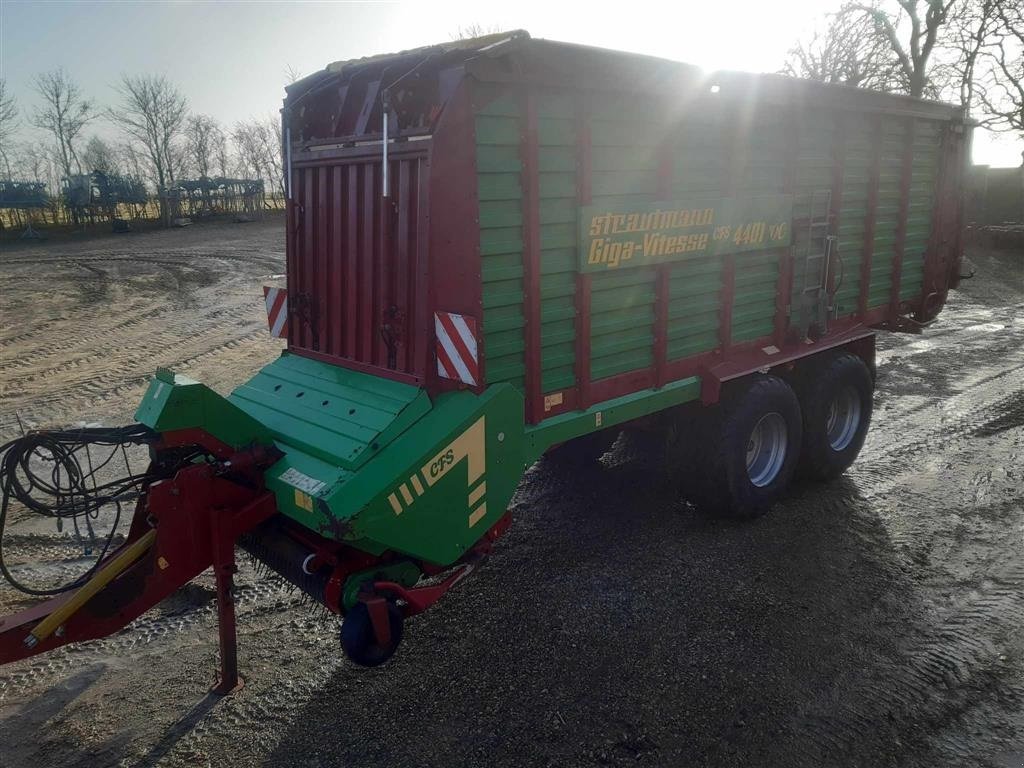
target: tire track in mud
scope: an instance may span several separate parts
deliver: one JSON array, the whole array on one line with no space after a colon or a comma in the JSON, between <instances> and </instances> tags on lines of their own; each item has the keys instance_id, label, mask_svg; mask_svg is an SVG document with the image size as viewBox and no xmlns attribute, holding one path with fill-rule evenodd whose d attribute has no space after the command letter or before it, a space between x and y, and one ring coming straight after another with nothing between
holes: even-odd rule
<instances>
[{"instance_id":1,"label":"tire track in mud","mask_svg":"<svg viewBox=\"0 0 1024 768\"><path fill-rule=\"evenodd\" d=\"M264 261L279 264L284 262L284 252L261 249L250 249L232 248L234 252L194 250L159 250L159 255L151 256L130 252L121 254L108 252L77 252L72 259L64 255L47 256L43 255L18 255L7 257L6 261L9 266L26 266L31 267L53 265L66 265L78 262L87 263L107 263L137 265L162 265L179 267L190 266L199 259L206 265L214 266L221 262L233 268L237 262L259 263ZM262 257L255 260L249 257L254 253ZM232 243L220 243L226 248L230 248Z\"/></svg>"},{"instance_id":2,"label":"tire track in mud","mask_svg":"<svg viewBox=\"0 0 1024 768\"><path fill-rule=\"evenodd\" d=\"M830 693L823 694L791 725L808 737L797 742L800 764L821 765L853 752L882 726L902 736L892 748L899 755L935 747L944 759L960 765L979 765L979 742L985 742L987 722L976 719L987 701L1007 696L1009 640L1024 624L1024 503L1020 491L1024 470L993 466L989 457L1023 456L1024 378L1023 334L1016 328L1000 336L972 337L971 359L986 360L990 366L964 367L962 390L919 406L899 410L894 420L884 411L873 424L869 442L849 474L859 487L857 506L865 510L851 518L851 527L866 544L865 551L896 551L902 574L891 563L884 566L898 579L927 584L917 622L900 645L897 662L886 665L884 677L853 670L833 688L844 690L844 701L837 703ZM911 354L958 358L958 367L965 364L960 348L972 328L954 330ZM1018 530L1018 545L1007 547L1005 529ZM901 384L882 377L879 382L881 392ZM879 525L866 516L872 507L882 511ZM963 726L955 732L943 732L952 720ZM991 373L991 360L1001 360L999 372ZM941 744L929 737L942 732ZM969 468L981 464L972 477ZM889 357L901 354L898 346Z\"/></svg>"},{"instance_id":3,"label":"tire track in mud","mask_svg":"<svg viewBox=\"0 0 1024 768\"><path fill-rule=\"evenodd\" d=\"M167 367L183 373L202 362L215 359L227 352L236 350L266 336L265 330L256 330L242 336L218 342L204 351L185 356L150 358L142 373L136 373L132 362L126 361L116 363L105 371L103 378L92 377L68 387L63 387L54 391L53 398L60 401L66 413L91 413L95 406L116 401L133 410L137 405L138 395L151 379L156 367ZM177 348L192 346L192 342L182 342L171 346ZM135 395L134 399L128 395Z\"/></svg>"},{"instance_id":4,"label":"tire track in mud","mask_svg":"<svg viewBox=\"0 0 1024 768\"><path fill-rule=\"evenodd\" d=\"M259 326L251 317L251 307L237 306L220 310L218 316L238 319L238 323L216 325L204 321L208 318L201 318L189 323L187 331L175 332L168 328L155 334L148 333L127 338L121 345L112 336L119 327L104 330L100 337L94 340L98 347L88 353L73 357L66 357L58 364L19 375L21 381L31 381L38 378L48 378L60 375L66 379L70 371L99 363L104 370L110 370L108 366L101 365L112 361L110 346L116 346L115 360L118 367L114 373L119 373L129 367L147 366L153 357L162 358L174 350L186 347L206 348L213 337L223 337L232 330ZM46 357L61 358L61 348L47 346L38 351L34 360L23 365L13 364L12 369L31 367L31 363ZM122 329L133 330L142 326L148 318L143 317L125 321ZM150 318L156 318L170 311L151 313ZM76 344L68 344L67 350L79 348ZM87 369L83 374L91 375Z\"/></svg>"},{"instance_id":5,"label":"tire track in mud","mask_svg":"<svg viewBox=\"0 0 1024 768\"><path fill-rule=\"evenodd\" d=\"M202 604L180 609L145 614L114 635L58 649L47 654L32 657L22 666L11 672L0 673L0 704L9 696L23 695L48 684L52 677L90 662L114 655L125 655L133 649L174 638L192 628L201 627L215 637L217 615L215 593L212 585L204 589L208 593ZM247 623L263 617L301 608L305 599L287 584L273 577L263 577L236 585L235 598L240 635Z\"/></svg>"},{"instance_id":6,"label":"tire track in mud","mask_svg":"<svg viewBox=\"0 0 1024 768\"><path fill-rule=\"evenodd\" d=\"M31 351L5 356L0 362L0 374L16 374L17 371L32 367L35 362L48 358L60 358L64 353L81 348L85 344L92 343L109 345L111 335L123 332L131 332L171 311L170 307L154 307L145 302L138 307L121 312L121 317L128 317L111 326L72 336L62 333L59 340L39 341L50 339L51 333L35 332L24 334L19 338L19 342L31 347ZM81 328L83 319L74 320L69 318L62 321L77 328Z\"/></svg>"}]
</instances>

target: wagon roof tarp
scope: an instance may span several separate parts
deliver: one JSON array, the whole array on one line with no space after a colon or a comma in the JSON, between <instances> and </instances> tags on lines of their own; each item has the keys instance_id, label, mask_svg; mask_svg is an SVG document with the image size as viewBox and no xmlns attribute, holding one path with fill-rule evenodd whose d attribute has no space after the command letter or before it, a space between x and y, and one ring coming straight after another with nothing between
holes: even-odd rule
<instances>
[{"instance_id":1,"label":"wagon roof tarp","mask_svg":"<svg viewBox=\"0 0 1024 768\"><path fill-rule=\"evenodd\" d=\"M391 53L334 62L324 69L286 87L289 101L330 80L344 81L355 74L375 70L381 72L405 60L409 67L395 70L395 79L402 78L432 58L439 69L461 66L476 79L487 81L525 81L598 90L643 91L684 96L695 87L703 91L712 84L718 85L723 99L736 92L757 102L850 109L857 111L909 114L940 119L963 119L962 109L953 105L842 85L827 84L778 74L731 71L709 72L690 64L653 56L558 41L533 38L523 29L452 41Z\"/></svg>"}]
</instances>

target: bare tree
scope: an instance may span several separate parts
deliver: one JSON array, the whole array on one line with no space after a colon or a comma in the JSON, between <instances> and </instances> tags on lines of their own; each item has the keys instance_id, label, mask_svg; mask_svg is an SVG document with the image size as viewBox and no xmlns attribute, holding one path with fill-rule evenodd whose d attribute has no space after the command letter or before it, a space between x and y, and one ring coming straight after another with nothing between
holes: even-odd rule
<instances>
[{"instance_id":1,"label":"bare tree","mask_svg":"<svg viewBox=\"0 0 1024 768\"><path fill-rule=\"evenodd\" d=\"M44 103L33 113L32 122L35 126L52 134L56 147L56 155L61 171L65 177L72 175L72 169L81 170L75 146L77 140L83 129L95 116L93 103L84 98L79 87L62 68L37 75L33 82L34 88Z\"/></svg>"},{"instance_id":2,"label":"bare tree","mask_svg":"<svg viewBox=\"0 0 1024 768\"><path fill-rule=\"evenodd\" d=\"M116 108L109 109L106 114L110 120L120 126L129 137L140 145L144 151L151 171L150 176L160 190L173 184L184 159L184 152L180 140L187 115L188 99L163 75L122 75L120 83L115 87L121 99Z\"/></svg>"},{"instance_id":3,"label":"bare tree","mask_svg":"<svg viewBox=\"0 0 1024 768\"><path fill-rule=\"evenodd\" d=\"M500 25L494 24L471 23L464 26L459 25L452 36L452 40L467 40L500 33L504 31Z\"/></svg>"},{"instance_id":4,"label":"bare tree","mask_svg":"<svg viewBox=\"0 0 1024 768\"><path fill-rule=\"evenodd\" d=\"M283 198L284 194L284 172L281 151L280 123L273 115L263 120L254 119L236 124L232 137L237 148L239 156L247 173L262 178L271 184Z\"/></svg>"},{"instance_id":5,"label":"bare tree","mask_svg":"<svg viewBox=\"0 0 1024 768\"><path fill-rule=\"evenodd\" d=\"M847 3L840 11L840 15L849 19L866 18L872 22L876 34L885 40L897 64L903 91L913 97L921 99L929 88L929 66L932 53L956 0L896 0L897 8L878 2L868 5L856 2Z\"/></svg>"},{"instance_id":6,"label":"bare tree","mask_svg":"<svg viewBox=\"0 0 1024 768\"><path fill-rule=\"evenodd\" d=\"M107 142L98 136L93 135L86 144L82 154L82 165L85 172L98 171L105 174L117 172L118 168L117 153Z\"/></svg>"},{"instance_id":7,"label":"bare tree","mask_svg":"<svg viewBox=\"0 0 1024 768\"><path fill-rule=\"evenodd\" d=\"M992 77L978 89L981 104L990 117L988 125L993 129L1011 131L1024 134L1024 9L1019 4L999 3L996 11L998 23L992 35L992 45L982 53L991 67Z\"/></svg>"},{"instance_id":8,"label":"bare tree","mask_svg":"<svg viewBox=\"0 0 1024 768\"><path fill-rule=\"evenodd\" d=\"M950 13L946 30L939 43L943 56L933 69L932 78L938 87L943 98L959 103L964 107L968 116L977 109L979 100L978 91L991 76L991 67L986 65L985 52L992 44L994 31L998 23L998 8L1002 0L961 0Z\"/></svg>"},{"instance_id":9,"label":"bare tree","mask_svg":"<svg viewBox=\"0 0 1024 768\"><path fill-rule=\"evenodd\" d=\"M18 127L18 119L19 111L14 96L7 91L6 80L0 77L0 159L3 163L6 176L11 179L12 171L8 150L13 136Z\"/></svg>"},{"instance_id":10,"label":"bare tree","mask_svg":"<svg viewBox=\"0 0 1024 768\"><path fill-rule=\"evenodd\" d=\"M184 130L189 161L194 171L201 177L210 177L217 160L218 149L225 143L222 129L214 118L204 115L191 115L186 122Z\"/></svg>"},{"instance_id":11,"label":"bare tree","mask_svg":"<svg viewBox=\"0 0 1024 768\"><path fill-rule=\"evenodd\" d=\"M285 79L287 84L293 84L302 78L302 72L291 64L286 64L284 71Z\"/></svg>"},{"instance_id":12,"label":"bare tree","mask_svg":"<svg viewBox=\"0 0 1024 768\"><path fill-rule=\"evenodd\" d=\"M865 16L850 19L842 14L830 14L826 19L825 30L817 29L807 41L800 41L789 51L782 73L832 84L842 84L884 91L893 89L895 66L886 41L877 34L872 20Z\"/></svg>"}]
</instances>

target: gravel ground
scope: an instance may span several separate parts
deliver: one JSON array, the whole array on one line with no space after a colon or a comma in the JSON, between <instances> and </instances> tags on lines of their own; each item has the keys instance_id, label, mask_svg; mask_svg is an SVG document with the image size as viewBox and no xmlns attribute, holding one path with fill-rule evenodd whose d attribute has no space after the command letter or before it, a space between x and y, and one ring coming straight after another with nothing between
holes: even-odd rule
<instances>
[{"instance_id":1,"label":"gravel ground","mask_svg":"<svg viewBox=\"0 0 1024 768\"><path fill-rule=\"evenodd\" d=\"M1024 759L1024 256L976 250L977 276L953 294L940 320L920 336L881 336L875 421L860 460L839 482L801 486L765 519L742 524L709 519L673 498L647 459L623 442L594 469L565 478L541 461L530 470L514 502L514 525L485 567L427 614L410 621L400 655L380 670L360 670L341 659L334 623L310 611L280 584L245 567L239 576L240 663L248 685L229 699L208 696L217 651L212 580L205 576L114 637L0 668L0 762L5 766L591 766L1017 766ZM260 283L283 270L283 229L279 219L248 225L220 225L8 250L0 269L0 441L25 425L127 422L153 368L166 365L226 391L277 354L281 344L266 338ZM32 527L10 542L26 570L59 575L82 565L63 535ZM0 610L13 610L27 603L0 586ZM36 563L63 550L57 566Z\"/></svg>"}]
</instances>

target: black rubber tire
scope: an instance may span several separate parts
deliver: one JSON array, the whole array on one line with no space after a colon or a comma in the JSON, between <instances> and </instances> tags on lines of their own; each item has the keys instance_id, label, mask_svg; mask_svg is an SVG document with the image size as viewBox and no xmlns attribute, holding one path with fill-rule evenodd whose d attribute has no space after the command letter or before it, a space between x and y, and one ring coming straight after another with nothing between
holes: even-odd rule
<instances>
[{"instance_id":1,"label":"black rubber tire","mask_svg":"<svg viewBox=\"0 0 1024 768\"><path fill-rule=\"evenodd\" d=\"M361 601L345 614L340 631L340 639L343 650L348 658L357 665L368 667L376 667L388 661L397 649L401 641L403 632L404 616L400 608L390 601L387 608L391 635L390 641L386 646L377 643L367 606Z\"/></svg>"},{"instance_id":2,"label":"black rubber tire","mask_svg":"<svg viewBox=\"0 0 1024 768\"><path fill-rule=\"evenodd\" d=\"M812 365L801 377L798 389L803 421L803 438L799 468L800 475L811 479L828 480L836 478L852 465L861 450L871 421L874 383L868 367L858 355L847 353L826 358L819 365ZM852 387L859 404L859 422L850 442L839 451L832 447L827 430L830 408L836 397L847 387Z\"/></svg>"},{"instance_id":3,"label":"black rubber tire","mask_svg":"<svg viewBox=\"0 0 1024 768\"><path fill-rule=\"evenodd\" d=\"M611 449L619 434L619 429L605 429L575 438L552 449L545 456L544 458L560 468L570 469L579 468L594 464Z\"/></svg>"},{"instance_id":4,"label":"black rubber tire","mask_svg":"<svg viewBox=\"0 0 1024 768\"><path fill-rule=\"evenodd\" d=\"M800 453L802 428L799 402L791 387L783 380L773 376L759 375L732 385L718 405L704 410L697 429L699 450L695 454L688 495L698 508L723 516L751 518L764 514L785 493L796 470ZM780 414L785 425L785 451L776 474L770 481L759 487L752 482L747 466L747 448L755 427L767 414Z\"/></svg>"}]
</instances>

